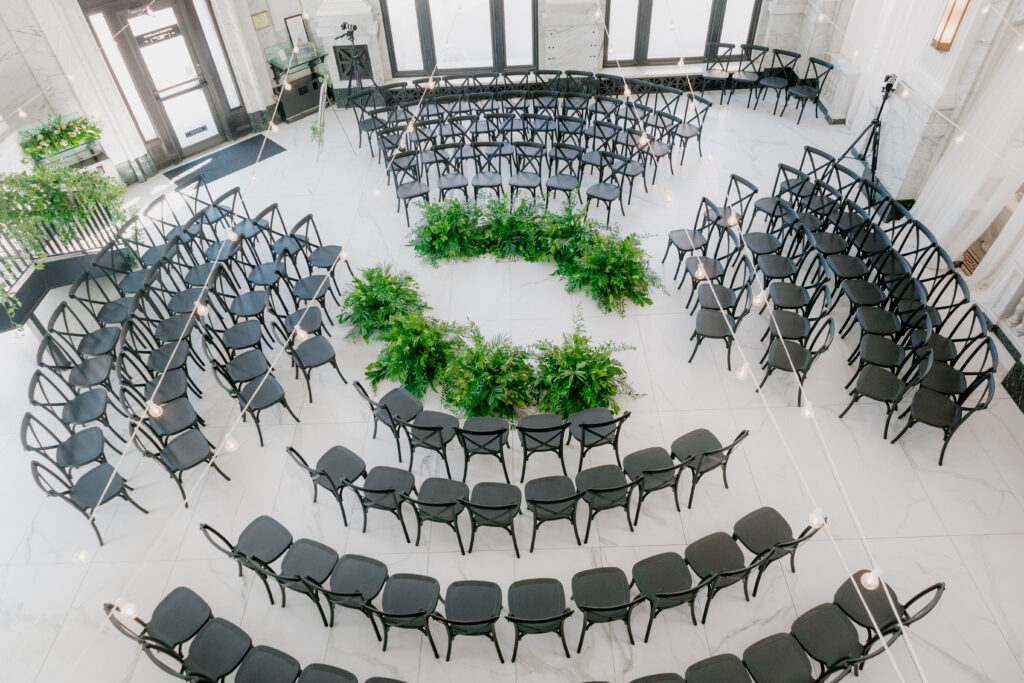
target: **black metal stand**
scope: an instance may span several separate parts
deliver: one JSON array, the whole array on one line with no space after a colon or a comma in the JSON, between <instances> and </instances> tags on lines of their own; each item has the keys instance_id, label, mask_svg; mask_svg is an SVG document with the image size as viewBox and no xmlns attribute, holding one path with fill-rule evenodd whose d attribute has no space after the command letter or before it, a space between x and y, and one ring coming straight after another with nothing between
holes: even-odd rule
<instances>
[{"instance_id":1,"label":"black metal stand","mask_svg":"<svg viewBox=\"0 0 1024 683\"><path fill-rule=\"evenodd\" d=\"M353 82L358 83L360 88L364 74L374 87L378 87L372 75L372 70L365 65L362 58L361 51L356 49L354 34L356 30L356 26L346 23L342 25L343 33L337 38L347 38L350 44L349 56L347 92L351 93L353 86Z\"/></svg>"},{"instance_id":2,"label":"black metal stand","mask_svg":"<svg viewBox=\"0 0 1024 683\"><path fill-rule=\"evenodd\" d=\"M867 161L870 153L870 178L872 182L876 182L881 128L881 118L884 108L896 85L896 76L887 74L882 89L883 98L874 118L864 130L856 137L851 145L838 157L840 161L855 152L858 145L864 140L864 151L859 158Z\"/></svg>"}]
</instances>

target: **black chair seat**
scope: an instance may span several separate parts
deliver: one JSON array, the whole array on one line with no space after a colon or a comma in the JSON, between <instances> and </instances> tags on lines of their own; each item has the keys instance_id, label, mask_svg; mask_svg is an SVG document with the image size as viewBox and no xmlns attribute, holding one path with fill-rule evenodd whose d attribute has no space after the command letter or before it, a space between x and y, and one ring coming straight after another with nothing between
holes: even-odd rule
<instances>
[{"instance_id":1,"label":"black chair seat","mask_svg":"<svg viewBox=\"0 0 1024 683\"><path fill-rule=\"evenodd\" d=\"M701 73L701 77L705 80L719 81L723 80L727 80L733 76L732 72L719 69L710 69Z\"/></svg>"},{"instance_id":2,"label":"black chair seat","mask_svg":"<svg viewBox=\"0 0 1024 683\"><path fill-rule=\"evenodd\" d=\"M934 363L922 382L923 387L941 394L952 395L959 394L967 389L967 377L961 370L945 363Z\"/></svg>"},{"instance_id":3,"label":"black chair seat","mask_svg":"<svg viewBox=\"0 0 1024 683\"><path fill-rule=\"evenodd\" d=\"M474 521L477 525L493 526L508 526L519 513L519 507L522 502L522 490L513 485L497 482L482 482L473 487L470 499L471 504L493 507L500 507L504 509L477 508L472 510Z\"/></svg>"},{"instance_id":4,"label":"black chair seat","mask_svg":"<svg viewBox=\"0 0 1024 683\"><path fill-rule=\"evenodd\" d=\"M830 232L811 232L811 243L817 251L826 256L845 253L849 250L849 246L846 241L840 235Z\"/></svg>"},{"instance_id":5,"label":"black chair seat","mask_svg":"<svg viewBox=\"0 0 1024 683\"><path fill-rule=\"evenodd\" d=\"M669 672L665 673L654 674L637 678L631 680L630 683L685 683L685 680L678 674Z\"/></svg>"},{"instance_id":6,"label":"black chair seat","mask_svg":"<svg viewBox=\"0 0 1024 683\"><path fill-rule=\"evenodd\" d=\"M876 227L872 227L871 229L861 230L856 233L850 241L862 254L871 255L881 253L891 246L891 240L884 232Z\"/></svg>"},{"instance_id":7,"label":"black chair seat","mask_svg":"<svg viewBox=\"0 0 1024 683\"><path fill-rule=\"evenodd\" d=\"M159 417L149 417L150 424L155 432L160 436L167 436L177 434L195 425L198 417L193 407L187 398L178 398L169 402L162 404L163 412Z\"/></svg>"},{"instance_id":8,"label":"black chair seat","mask_svg":"<svg viewBox=\"0 0 1024 683\"><path fill-rule=\"evenodd\" d=\"M97 313L97 317L102 324L107 325L118 325L124 322L128 318L131 307L131 299L127 298L115 299L104 304Z\"/></svg>"},{"instance_id":9,"label":"black chair seat","mask_svg":"<svg viewBox=\"0 0 1024 683\"><path fill-rule=\"evenodd\" d=\"M732 654L719 654L697 662L687 668L684 675L686 683L750 683L750 676L739 658Z\"/></svg>"},{"instance_id":10,"label":"black chair seat","mask_svg":"<svg viewBox=\"0 0 1024 683\"><path fill-rule=\"evenodd\" d=\"M144 285L148 271L144 269L132 271L119 280L117 287L120 292L125 295L129 295L134 294L140 291Z\"/></svg>"},{"instance_id":11,"label":"black chair seat","mask_svg":"<svg viewBox=\"0 0 1024 683\"><path fill-rule=\"evenodd\" d=\"M733 310L737 302L737 295L732 289L722 284L706 282L701 282L698 287L697 292L697 297L699 306L704 309L712 309Z\"/></svg>"},{"instance_id":12,"label":"black chair seat","mask_svg":"<svg viewBox=\"0 0 1024 683\"><path fill-rule=\"evenodd\" d=\"M212 262L224 262L230 260L239 250L241 246L241 240L222 240L213 243L206 248L204 252L206 259Z\"/></svg>"},{"instance_id":13,"label":"black chair seat","mask_svg":"<svg viewBox=\"0 0 1024 683\"><path fill-rule=\"evenodd\" d=\"M859 373L855 387L857 392L875 400L887 402L895 402L902 394L906 385L903 381L890 370L872 365L868 365Z\"/></svg>"},{"instance_id":14,"label":"black chair seat","mask_svg":"<svg viewBox=\"0 0 1024 683\"><path fill-rule=\"evenodd\" d=\"M554 174L549 176L545 184L546 188L562 191L570 191L575 190L580 181L578 177L566 174Z\"/></svg>"},{"instance_id":15,"label":"black chair seat","mask_svg":"<svg viewBox=\"0 0 1024 683\"><path fill-rule=\"evenodd\" d=\"M673 441L670 448L671 456L681 462L685 462L703 453L719 450L722 446L721 442L708 429L698 428L680 436Z\"/></svg>"},{"instance_id":16,"label":"black chair seat","mask_svg":"<svg viewBox=\"0 0 1024 683\"><path fill-rule=\"evenodd\" d=\"M771 342L766 360L770 367L791 371L804 371L809 367L813 357L810 351L795 341L776 339Z\"/></svg>"},{"instance_id":17,"label":"black chair seat","mask_svg":"<svg viewBox=\"0 0 1024 683\"><path fill-rule=\"evenodd\" d=\"M720 278L724 273L724 265L717 259L707 256L698 255L686 257L685 264L686 271L696 280L699 279L707 279L712 280ZM703 268L704 274L703 278L698 277L698 272Z\"/></svg>"},{"instance_id":18,"label":"black chair seat","mask_svg":"<svg viewBox=\"0 0 1024 683\"><path fill-rule=\"evenodd\" d=\"M363 459L352 451L342 446L333 446L324 453L317 462L316 469L327 474L317 476L314 481L330 489L336 489L344 483L353 481L366 474L366 465Z\"/></svg>"},{"instance_id":19,"label":"black chair seat","mask_svg":"<svg viewBox=\"0 0 1024 683\"><path fill-rule=\"evenodd\" d=\"M905 354L903 347L889 338L871 334L865 334L859 345L859 350L861 361L868 364L887 368L895 368L903 361Z\"/></svg>"},{"instance_id":20,"label":"black chair seat","mask_svg":"<svg viewBox=\"0 0 1024 683\"><path fill-rule=\"evenodd\" d=\"M351 673L343 669L325 664L315 663L307 666L303 669L296 682L297 683L358 683L357 677ZM385 683L385 679L379 679L379 683Z\"/></svg>"},{"instance_id":21,"label":"black chair seat","mask_svg":"<svg viewBox=\"0 0 1024 683\"><path fill-rule=\"evenodd\" d=\"M433 521L452 522L456 520L464 507L460 501L467 500L470 495L470 488L463 482L446 478L433 477L423 480L416 500Z\"/></svg>"},{"instance_id":22,"label":"black chair seat","mask_svg":"<svg viewBox=\"0 0 1024 683\"><path fill-rule=\"evenodd\" d=\"M388 579L382 599L382 611L396 615L420 613L410 617L384 616L386 622L392 626L418 628L426 624L429 616L436 608L440 595L439 583L431 577L413 574L395 574Z\"/></svg>"},{"instance_id":23,"label":"black chair seat","mask_svg":"<svg viewBox=\"0 0 1024 683\"><path fill-rule=\"evenodd\" d=\"M754 203L755 210L763 212L773 217L784 215L784 200L778 196L772 195L757 199Z\"/></svg>"},{"instance_id":24,"label":"black chair seat","mask_svg":"<svg viewBox=\"0 0 1024 683\"><path fill-rule=\"evenodd\" d=\"M438 176L438 187L443 190L447 190L460 188L464 188L468 185L468 181L465 175L461 173L446 173Z\"/></svg>"},{"instance_id":25,"label":"black chair seat","mask_svg":"<svg viewBox=\"0 0 1024 683\"><path fill-rule=\"evenodd\" d=\"M264 219L255 221L247 217L236 223L233 228L236 233L244 239L249 239L255 236L265 229L269 227L268 221Z\"/></svg>"},{"instance_id":26,"label":"black chair seat","mask_svg":"<svg viewBox=\"0 0 1024 683\"><path fill-rule=\"evenodd\" d=\"M652 140L649 142L648 149L652 155L657 158L662 157L671 153L673 149L669 143L659 140Z\"/></svg>"},{"instance_id":27,"label":"black chair seat","mask_svg":"<svg viewBox=\"0 0 1024 683\"><path fill-rule=\"evenodd\" d=\"M582 442L584 438L584 425L594 425L609 422L614 419L613 413L607 408L599 407L576 412L568 417L570 435L578 441ZM599 427L588 428L586 432L587 445L610 438L616 430L616 424L609 424Z\"/></svg>"},{"instance_id":28,"label":"black chair seat","mask_svg":"<svg viewBox=\"0 0 1024 683\"><path fill-rule=\"evenodd\" d=\"M487 581L463 581L452 582L447 589L444 603L445 619L458 622L485 622L479 623L450 624L453 631L461 635L486 635L491 633L493 623L501 616L502 604L502 589L497 584Z\"/></svg>"},{"instance_id":29,"label":"black chair seat","mask_svg":"<svg viewBox=\"0 0 1024 683\"><path fill-rule=\"evenodd\" d=\"M342 247L337 245L323 245L315 250L309 257L309 263L311 267L328 269L334 266L342 252Z\"/></svg>"},{"instance_id":30,"label":"black chair seat","mask_svg":"<svg viewBox=\"0 0 1024 683\"><path fill-rule=\"evenodd\" d=\"M192 638L212 616L210 607L201 597L187 587L179 586L166 595L154 609L153 614L145 629L147 635L172 648Z\"/></svg>"},{"instance_id":31,"label":"black chair seat","mask_svg":"<svg viewBox=\"0 0 1024 683\"><path fill-rule=\"evenodd\" d=\"M838 278L845 279L857 279L865 277L868 272L867 265L859 258L849 254L835 253L826 258L826 263L832 271Z\"/></svg>"},{"instance_id":32,"label":"black chair seat","mask_svg":"<svg viewBox=\"0 0 1024 683\"><path fill-rule=\"evenodd\" d=\"M593 490L597 489L610 489L627 484L625 473L618 466L609 464L584 469L577 473L575 480L577 490L592 509L597 510L607 509L620 506L626 501L628 490L624 488L618 491L611 492Z\"/></svg>"},{"instance_id":33,"label":"black chair seat","mask_svg":"<svg viewBox=\"0 0 1024 683\"><path fill-rule=\"evenodd\" d=\"M873 630L878 627L887 633L899 620L892 606L896 606L897 610L905 616L905 610L895 592L888 584L882 582L883 589L867 590L861 586L860 578L868 570L858 570L839 587L834 596L834 603L850 620L866 629Z\"/></svg>"},{"instance_id":34,"label":"black chair seat","mask_svg":"<svg viewBox=\"0 0 1024 683\"><path fill-rule=\"evenodd\" d=\"M68 497L71 502L80 507L88 510L104 503L117 496L123 489L124 481L116 471L113 466L108 463L103 463L90 470L77 479L68 491Z\"/></svg>"},{"instance_id":35,"label":"black chair seat","mask_svg":"<svg viewBox=\"0 0 1024 683\"><path fill-rule=\"evenodd\" d=\"M402 501L401 495L408 495L415 486L415 479L413 474L405 470L388 466L376 466L369 471L365 479L364 486L368 491L362 495L367 506L391 510L397 509Z\"/></svg>"},{"instance_id":36,"label":"black chair seat","mask_svg":"<svg viewBox=\"0 0 1024 683\"><path fill-rule=\"evenodd\" d=\"M924 423L934 427L947 428L959 422L962 412L961 407L948 396L922 387L915 392L911 406L912 416Z\"/></svg>"},{"instance_id":37,"label":"black chair seat","mask_svg":"<svg viewBox=\"0 0 1024 683\"><path fill-rule=\"evenodd\" d=\"M91 332L82 337L77 346L77 351L84 356L96 356L108 354L114 349L120 335L120 328L116 327L102 327Z\"/></svg>"},{"instance_id":38,"label":"black chair seat","mask_svg":"<svg viewBox=\"0 0 1024 683\"><path fill-rule=\"evenodd\" d=\"M810 197L814 194L815 188L813 180L808 177L798 177L782 182L779 187L779 194L789 193L801 198L806 198Z\"/></svg>"},{"instance_id":39,"label":"black chair seat","mask_svg":"<svg viewBox=\"0 0 1024 683\"><path fill-rule=\"evenodd\" d=\"M172 313L190 313L204 291L203 287L192 287L176 293L169 299L167 304L168 308Z\"/></svg>"},{"instance_id":40,"label":"black chair seat","mask_svg":"<svg viewBox=\"0 0 1024 683\"><path fill-rule=\"evenodd\" d=\"M458 417L439 411L424 410L419 413L412 422L413 426L428 428L432 431L419 431L413 430L414 436L431 448L440 448L451 441L455 435L455 431L458 426ZM440 427L440 431L434 430Z\"/></svg>"},{"instance_id":41,"label":"black chair seat","mask_svg":"<svg viewBox=\"0 0 1024 683\"><path fill-rule=\"evenodd\" d=\"M72 433L66 440L57 445L55 450L54 459L61 468L73 469L98 459L103 453L104 442L102 429L97 426Z\"/></svg>"},{"instance_id":42,"label":"black chair seat","mask_svg":"<svg viewBox=\"0 0 1024 683\"><path fill-rule=\"evenodd\" d=\"M400 184L396 191L398 198L403 199L409 199L426 195L429 193L429 187L423 182L415 181ZM500 183L500 173L499 175L499 185Z\"/></svg>"},{"instance_id":43,"label":"black chair seat","mask_svg":"<svg viewBox=\"0 0 1024 683\"><path fill-rule=\"evenodd\" d=\"M760 75L755 72L742 71L738 72L733 72L732 79L735 82L745 83L749 84L756 83L760 80Z\"/></svg>"},{"instance_id":44,"label":"black chair seat","mask_svg":"<svg viewBox=\"0 0 1024 683\"><path fill-rule=\"evenodd\" d=\"M587 194L588 198L592 198L604 201L613 201L619 198L621 191L621 187L615 184L606 182L602 182L590 186L587 190Z\"/></svg>"},{"instance_id":45,"label":"black chair seat","mask_svg":"<svg viewBox=\"0 0 1024 683\"><path fill-rule=\"evenodd\" d=\"M69 383L75 388L90 388L102 383L107 380L113 368L114 358L111 354L87 358L73 367L68 376Z\"/></svg>"},{"instance_id":46,"label":"black chair seat","mask_svg":"<svg viewBox=\"0 0 1024 683\"><path fill-rule=\"evenodd\" d=\"M695 326L696 332L700 335L704 337L719 339L725 339L731 337L735 328L735 320L731 315L723 311L711 309L700 309L697 314Z\"/></svg>"},{"instance_id":47,"label":"black chair seat","mask_svg":"<svg viewBox=\"0 0 1024 683\"><path fill-rule=\"evenodd\" d=\"M378 402L382 407L386 407L387 411L379 409L375 412L375 416L387 425L392 426L388 413L403 421L412 421L423 409L422 401L402 387L396 387L380 398Z\"/></svg>"},{"instance_id":48,"label":"black chair seat","mask_svg":"<svg viewBox=\"0 0 1024 683\"><path fill-rule=\"evenodd\" d=\"M271 647L260 645L250 650L239 666L234 678L235 683L294 683L300 672L301 667L296 659L281 651Z\"/></svg>"},{"instance_id":49,"label":"black chair seat","mask_svg":"<svg viewBox=\"0 0 1024 683\"><path fill-rule=\"evenodd\" d=\"M600 167L603 163L600 150L593 149L585 152L584 153L581 158L583 164Z\"/></svg>"},{"instance_id":50,"label":"black chair seat","mask_svg":"<svg viewBox=\"0 0 1024 683\"><path fill-rule=\"evenodd\" d=\"M782 247L780 240L772 234L759 232L751 232L743 235L743 240L748 249L756 255L777 253Z\"/></svg>"},{"instance_id":51,"label":"black chair seat","mask_svg":"<svg viewBox=\"0 0 1024 683\"><path fill-rule=\"evenodd\" d=\"M811 295L807 288L799 284L788 282L770 282L768 289L768 294L772 301L775 307L785 309L802 309L809 305L811 300Z\"/></svg>"},{"instance_id":52,"label":"black chair seat","mask_svg":"<svg viewBox=\"0 0 1024 683\"><path fill-rule=\"evenodd\" d=\"M150 352L147 358L147 367L152 371L158 373L168 370L176 370L182 368L188 360L190 349L190 345L184 340L178 344L171 342L165 343Z\"/></svg>"},{"instance_id":53,"label":"black chair seat","mask_svg":"<svg viewBox=\"0 0 1024 683\"><path fill-rule=\"evenodd\" d=\"M244 293L238 296L233 299L229 309L231 314L237 317L247 318L262 314L266 308L267 294L265 290L257 290Z\"/></svg>"},{"instance_id":54,"label":"black chair seat","mask_svg":"<svg viewBox=\"0 0 1024 683\"><path fill-rule=\"evenodd\" d=\"M818 94L818 89L814 87L806 85L797 85L789 88L787 94L798 99L807 100L814 99Z\"/></svg>"},{"instance_id":55,"label":"black chair seat","mask_svg":"<svg viewBox=\"0 0 1024 683\"><path fill-rule=\"evenodd\" d=\"M476 173L473 177L472 184L476 187L500 187L502 184L502 176L500 172L486 171Z\"/></svg>"},{"instance_id":56,"label":"black chair seat","mask_svg":"<svg viewBox=\"0 0 1024 683\"><path fill-rule=\"evenodd\" d=\"M243 386L239 393L239 400L242 405L248 404L248 411L259 411L267 408L281 401L286 396L283 388L277 380L271 374L251 381Z\"/></svg>"},{"instance_id":57,"label":"black chair seat","mask_svg":"<svg viewBox=\"0 0 1024 683\"><path fill-rule=\"evenodd\" d=\"M285 317L286 330L294 330L298 325L305 331L312 334L320 330L322 326L322 309L318 306L311 306L298 309Z\"/></svg>"},{"instance_id":58,"label":"black chair seat","mask_svg":"<svg viewBox=\"0 0 1024 683\"><path fill-rule=\"evenodd\" d=\"M745 563L742 551L730 535L724 532L715 532L687 545L685 551L685 557L687 562L697 576L703 580L710 576L723 572L735 571L744 567ZM741 577L733 576L725 579L719 586L726 585L739 581Z\"/></svg>"},{"instance_id":59,"label":"black chair seat","mask_svg":"<svg viewBox=\"0 0 1024 683\"><path fill-rule=\"evenodd\" d=\"M811 664L800 645L793 636L787 633L779 633L762 639L748 647L743 654L743 663L756 683L814 683Z\"/></svg>"},{"instance_id":60,"label":"black chair seat","mask_svg":"<svg viewBox=\"0 0 1024 683\"><path fill-rule=\"evenodd\" d=\"M875 307L860 307L856 313L857 322L865 334L884 335L893 335L899 332L901 328L901 321L897 315L883 308Z\"/></svg>"},{"instance_id":61,"label":"black chair seat","mask_svg":"<svg viewBox=\"0 0 1024 683\"><path fill-rule=\"evenodd\" d=\"M778 511L770 507L762 507L746 515L735 523L733 533L734 537L748 550L755 555L760 555L778 544L791 543L794 539L792 529L789 524Z\"/></svg>"},{"instance_id":62,"label":"black chair seat","mask_svg":"<svg viewBox=\"0 0 1024 683\"><path fill-rule=\"evenodd\" d=\"M858 306L876 306L885 301L885 292L875 284L864 280L847 280L842 283L841 287L842 291L850 301L851 305Z\"/></svg>"},{"instance_id":63,"label":"black chair seat","mask_svg":"<svg viewBox=\"0 0 1024 683\"><path fill-rule=\"evenodd\" d=\"M775 310L769 322L772 336L795 340L805 339L810 335L811 322L798 312L790 310Z\"/></svg>"},{"instance_id":64,"label":"black chair seat","mask_svg":"<svg viewBox=\"0 0 1024 683\"><path fill-rule=\"evenodd\" d=\"M95 388L77 395L63 406L61 421L67 425L81 425L97 419L104 415L108 402L108 396L104 388Z\"/></svg>"},{"instance_id":65,"label":"black chair seat","mask_svg":"<svg viewBox=\"0 0 1024 683\"><path fill-rule=\"evenodd\" d=\"M210 445L205 436L197 429L191 429L172 438L163 449L159 452L158 457L171 471L176 472L187 470L205 460L211 453Z\"/></svg>"},{"instance_id":66,"label":"black chair seat","mask_svg":"<svg viewBox=\"0 0 1024 683\"><path fill-rule=\"evenodd\" d=\"M545 502L572 497L577 492L573 482L569 477L562 475L554 475L530 480L525 485L525 496L527 508L531 510L538 521L547 521L556 519L569 518L576 506L576 499L553 504ZM541 504L534 506L534 501Z\"/></svg>"},{"instance_id":67,"label":"black chair seat","mask_svg":"<svg viewBox=\"0 0 1024 683\"><path fill-rule=\"evenodd\" d=\"M656 608L664 609L682 604L687 601L687 596L659 597L658 596L691 590L692 584L692 576L682 556L675 552L665 552L645 558L633 565L632 578L639 593L655 604Z\"/></svg>"},{"instance_id":68,"label":"black chair seat","mask_svg":"<svg viewBox=\"0 0 1024 683\"><path fill-rule=\"evenodd\" d=\"M763 87L774 89L783 89L787 87L788 81L785 77L777 76L767 76L760 79L759 85Z\"/></svg>"},{"instance_id":69,"label":"black chair seat","mask_svg":"<svg viewBox=\"0 0 1024 683\"><path fill-rule=\"evenodd\" d=\"M200 222L211 224L214 223L231 214L230 208L224 205L211 205L206 207L199 214Z\"/></svg>"},{"instance_id":70,"label":"black chair seat","mask_svg":"<svg viewBox=\"0 0 1024 683\"><path fill-rule=\"evenodd\" d=\"M541 177L538 173L530 172L522 172L514 175L509 179L509 183L510 187L539 187L541 183Z\"/></svg>"},{"instance_id":71,"label":"black chair seat","mask_svg":"<svg viewBox=\"0 0 1024 683\"><path fill-rule=\"evenodd\" d=\"M675 473L671 471L650 473L652 471L671 467L675 464L667 450L659 446L655 446L636 451L627 455L623 459L623 469L627 477L631 480L641 478L641 488L645 491L652 491L671 486L675 480Z\"/></svg>"},{"instance_id":72,"label":"black chair seat","mask_svg":"<svg viewBox=\"0 0 1024 683\"><path fill-rule=\"evenodd\" d=\"M954 361L957 356L956 348L954 343L949 338L939 334L931 334L929 337L924 330L915 330L912 334L912 341L916 347L920 347L923 342L924 348L919 349L919 352L925 353L929 348L933 353L935 363L946 363Z\"/></svg>"},{"instance_id":73,"label":"black chair seat","mask_svg":"<svg viewBox=\"0 0 1024 683\"><path fill-rule=\"evenodd\" d=\"M218 680L234 670L240 663L252 646L251 638L244 631L234 624L221 618L214 618L205 624L189 645L188 653L184 660L184 669L191 674L197 674L210 680Z\"/></svg>"},{"instance_id":74,"label":"black chair seat","mask_svg":"<svg viewBox=\"0 0 1024 683\"><path fill-rule=\"evenodd\" d=\"M678 136L682 138L691 138L700 135L701 131L699 127L689 123L683 123L678 130Z\"/></svg>"},{"instance_id":75,"label":"black chair seat","mask_svg":"<svg viewBox=\"0 0 1024 683\"><path fill-rule=\"evenodd\" d=\"M793 277L797 271L797 267L793 260L786 256L772 253L759 255L756 260L758 268L766 278L777 280L782 279L787 279Z\"/></svg>"},{"instance_id":76,"label":"black chair seat","mask_svg":"<svg viewBox=\"0 0 1024 683\"><path fill-rule=\"evenodd\" d=\"M151 398L154 402L163 404L185 396L188 382L187 374L180 367L164 373L146 383L144 391L144 395Z\"/></svg>"},{"instance_id":77,"label":"black chair seat","mask_svg":"<svg viewBox=\"0 0 1024 683\"><path fill-rule=\"evenodd\" d=\"M234 550L238 553L255 559L264 564L270 564L282 555L292 543L292 535L284 526L269 516L263 515L256 518L243 530L234 546Z\"/></svg>"},{"instance_id":78,"label":"black chair seat","mask_svg":"<svg viewBox=\"0 0 1024 683\"><path fill-rule=\"evenodd\" d=\"M297 299L305 301L311 301L316 300L325 296L328 290L328 276L325 274L307 276L297 281L292 288L292 294Z\"/></svg>"},{"instance_id":79,"label":"black chair seat","mask_svg":"<svg viewBox=\"0 0 1024 683\"><path fill-rule=\"evenodd\" d=\"M240 322L225 330L221 336L221 340L227 349L234 350L238 350L251 347L258 343L262 334L262 329L259 321L255 319Z\"/></svg>"},{"instance_id":80,"label":"black chair seat","mask_svg":"<svg viewBox=\"0 0 1024 683\"><path fill-rule=\"evenodd\" d=\"M329 587L332 592L347 595L341 599L334 595L332 599L342 605L356 608L371 601L379 594L388 578L388 570L385 564L375 559L353 554L346 554L339 558L331 574Z\"/></svg>"},{"instance_id":81,"label":"black chair seat","mask_svg":"<svg viewBox=\"0 0 1024 683\"><path fill-rule=\"evenodd\" d=\"M153 335L158 341L165 342L174 342L186 335L186 330L190 329L195 319L189 314L177 314L163 319L159 322L154 330Z\"/></svg>"},{"instance_id":82,"label":"black chair seat","mask_svg":"<svg viewBox=\"0 0 1024 683\"><path fill-rule=\"evenodd\" d=\"M227 373L233 382L240 384L250 381L265 374L269 368L268 362L262 351L257 349L251 349L236 356L226 365Z\"/></svg>"},{"instance_id":83,"label":"black chair seat","mask_svg":"<svg viewBox=\"0 0 1024 683\"><path fill-rule=\"evenodd\" d=\"M628 581L624 572L619 567L600 567L576 573L572 579L572 598L592 623L605 623L623 619L629 611L628 607L610 610L602 608L616 607L630 602Z\"/></svg>"},{"instance_id":84,"label":"black chair seat","mask_svg":"<svg viewBox=\"0 0 1024 683\"><path fill-rule=\"evenodd\" d=\"M521 633L544 633L552 631L562 623L566 609L566 605L563 585L560 580L549 578L538 578L517 581L508 586L507 595L509 616L526 621L515 626Z\"/></svg>"},{"instance_id":85,"label":"black chair seat","mask_svg":"<svg viewBox=\"0 0 1024 683\"><path fill-rule=\"evenodd\" d=\"M338 554L334 549L320 542L305 538L301 538L294 542L284 555L281 566L281 575L293 579L311 578L318 583L325 581L331 574L338 560ZM306 584L294 583L289 586L301 592L308 592Z\"/></svg>"},{"instance_id":86,"label":"black chair seat","mask_svg":"<svg viewBox=\"0 0 1024 683\"><path fill-rule=\"evenodd\" d=\"M313 368L327 363L334 359L336 354L334 348L326 337L320 336L312 336L294 348L294 357L300 367Z\"/></svg>"},{"instance_id":87,"label":"black chair seat","mask_svg":"<svg viewBox=\"0 0 1024 683\"><path fill-rule=\"evenodd\" d=\"M702 249L707 243L707 238L702 234L696 231L687 229L680 229L671 231L668 238L672 244L682 251L692 251Z\"/></svg>"},{"instance_id":88,"label":"black chair seat","mask_svg":"<svg viewBox=\"0 0 1024 683\"><path fill-rule=\"evenodd\" d=\"M541 432L534 434L539 439L544 439L557 433L564 422L560 416L552 413L539 413L523 416L517 423L519 427L531 430L542 430L549 429L552 431L548 434Z\"/></svg>"},{"instance_id":89,"label":"black chair seat","mask_svg":"<svg viewBox=\"0 0 1024 683\"><path fill-rule=\"evenodd\" d=\"M274 255L278 255L285 254L289 256L295 256L301 251L302 247L296 236L290 235L285 235L274 242L271 246L271 250Z\"/></svg>"},{"instance_id":90,"label":"black chair seat","mask_svg":"<svg viewBox=\"0 0 1024 683\"><path fill-rule=\"evenodd\" d=\"M799 616L791 625L791 633L806 653L816 660L830 666L849 658L856 657L861 654L862 648L855 626L847 616L833 603L826 603L817 606Z\"/></svg>"},{"instance_id":91,"label":"black chair seat","mask_svg":"<svg viewBox=\"0 0 1024 683\"><path fill-rule=\"evenodd\" d=\"M211 278L211 271L220 265L214 262L205 262L191 268L185 275L184 280L185 284L194 287L203 287Z\"/></svg>"}]
</instances>

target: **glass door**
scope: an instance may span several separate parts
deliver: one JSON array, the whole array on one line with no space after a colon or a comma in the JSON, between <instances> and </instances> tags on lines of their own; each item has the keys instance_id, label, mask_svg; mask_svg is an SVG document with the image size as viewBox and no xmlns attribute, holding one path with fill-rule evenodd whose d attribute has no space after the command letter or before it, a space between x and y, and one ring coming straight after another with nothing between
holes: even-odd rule
<instances>
[{"instance_id":1,"label":"glass door","mask_svg":"<svg viewBox=\"0 0 1024 683\"><path fill-rule=\"evenodd\" d=\"M153 97L159 105L173 134L176 145L183 157L224 140L224 136L208 92L209 82L204 74L197 56L188 42L174 7L169 6L129 16L128 30L137 46L139 57L145 69Z\"/></svg>"}]
</instances>

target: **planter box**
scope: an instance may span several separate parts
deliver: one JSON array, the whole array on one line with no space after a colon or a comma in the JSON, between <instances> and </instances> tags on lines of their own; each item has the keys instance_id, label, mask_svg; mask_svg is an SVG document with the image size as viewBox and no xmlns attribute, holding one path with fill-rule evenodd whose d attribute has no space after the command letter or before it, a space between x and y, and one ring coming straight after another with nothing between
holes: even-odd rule
<instances>
[{"instance_id":1,"label":"planter box","mask_svg":"<svg viewBox=\"0 0 1024 683\"><path fill-rule=\"evenodd\" d=\"M104 157L104 152L99 139L93 139L42 157L34 156L36 163L45 166L80 167L93 163Z\"/></svg>"}]
</instances>

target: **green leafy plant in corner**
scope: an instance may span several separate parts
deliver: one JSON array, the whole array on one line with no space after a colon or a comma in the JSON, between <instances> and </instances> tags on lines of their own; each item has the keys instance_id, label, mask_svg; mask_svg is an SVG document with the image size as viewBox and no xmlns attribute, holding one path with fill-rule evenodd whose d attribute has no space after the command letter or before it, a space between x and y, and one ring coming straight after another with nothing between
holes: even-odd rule
<instances>
[{"instance_id":1,"label":"green leafy plant in corner","mask_svg":"<svg viewBox=\"0 0 1024 683\"><path fill-rule=\"evenodd\" d=\"M367 341L372 337L382 337L402 314L420 313L429 308L424 301L416 283L410 274L404 271L395 272L388 263L362 270L344 292L343 309L337 320L342 323L351 323L353 328L348 331L348 337L360 336Z\"/></svg>"},{"instance_id":2,"label":"green leafy plant in corner","mask_svg":"<svg viewBox=\"0 0 1024 683\"><path fill-rule=\"evenodd\" d=\"M534 381L529 349L511 344L504 336L487 340L476 325L471 323L468 329L468 339L466 345L453 355L443 377L442 399L447 406L469 416L490 416L513 418L533 402L532 392Z\"/></svg>"},{"instance_id":3,"label":"green leafy plant in corner","mask_svg":"<svg viewBox=\"0 0 1024 683\"><path fill-rule=\"evenodd\" d=\"M651 289L661 286L659 278L650 265L638 238L634 235L622 238L610 231L603 233L593 232L584 239L569 243L560 251L556 272L566 278L568 291L582 290L594 299L600 310L624 314L627 301L639 305L650 305L652 301L650 294Z\"/></svg>"},{"instance_id":4,"label":"green leafy plant in corner","mask_svg":"<svg viewBox=\"0 0 1024 683\"><path fill-rule=\"evenodd\" d=\"M625 367L612 354L617 351L629 350L633 347L606 342L596 345L585 331L581 317L574 318L574 331L564 334L561 344L544 340L534 345L537 365L534 393L540 410L566 416L578 411L598 407L606 407L617 413L619 407L615 399L621 395L634 397L638 394L628 382Z\"/></svg>"},{"instance_id":5,"label":"green leafy plant in corner","mask_svg":"<svg viewBox=\"0 0 1024 683\"><path fill-rule=\"evenodd\" d=\"M462 348L461 328L457 325L425 316L420 311L400 314L393 319L393 325L382 335L385 345L374 361L367 366L366 375L374 387L385 379L397 382L421 399L428 389L437 388L452 355Z\"/></svg>"}]
</instances>

